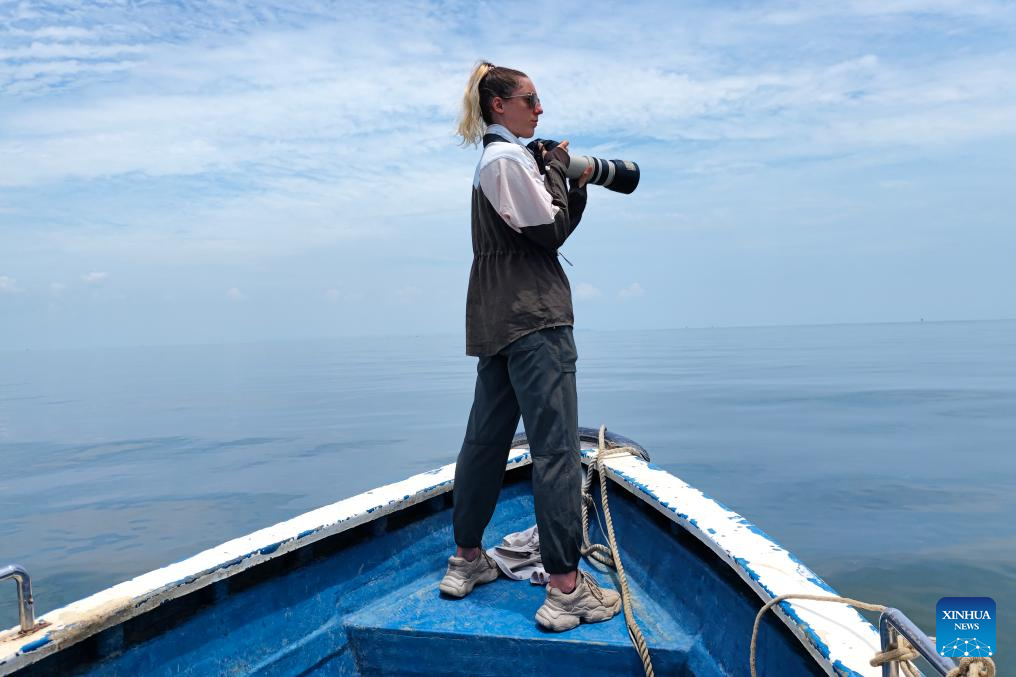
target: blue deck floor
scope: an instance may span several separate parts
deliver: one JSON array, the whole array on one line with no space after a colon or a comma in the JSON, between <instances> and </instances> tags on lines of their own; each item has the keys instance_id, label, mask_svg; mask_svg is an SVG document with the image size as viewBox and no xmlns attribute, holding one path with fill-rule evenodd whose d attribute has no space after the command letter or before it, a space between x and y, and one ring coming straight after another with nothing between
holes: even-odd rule
<instances>
[{"instance_id":1,"label":"blue deck floor","mask_svg":"<svg viewBox=\"0 0 1016 677\"><path fill-rule=\"evenodd\" d=\"M363 674L389 674L393 665L409 667L413 675L454 674L491 675L517 671L521 674L633 674L641 668L641 662L630 642L622 614L607 622L583 625L563 634L541 630L533 616L545 597L545 587L503 578L477 588L463 600L442 596L437 588L441 572L434 572L390 594L348 618L345 624ZM637 616L651 650L657 674L681 674L695 640L640 589L634 589ZM595 574L603 586L614 587L608 575ZM413 656L411 664L405 661L406 656Z\"/></svg>"}]
</instances>

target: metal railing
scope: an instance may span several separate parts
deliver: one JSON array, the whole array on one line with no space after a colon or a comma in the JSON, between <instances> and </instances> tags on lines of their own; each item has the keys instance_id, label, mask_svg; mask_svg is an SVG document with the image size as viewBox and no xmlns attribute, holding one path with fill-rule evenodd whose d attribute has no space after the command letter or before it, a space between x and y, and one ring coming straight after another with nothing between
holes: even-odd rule
<instances>
[{"instance_id":1,"label":"metal railing","mask_svg":"<svg viewBox=\"0 0 1016 677\"><path fill-rule=\"evenodd\" d=\"M944 676L958 665L950 659L939 654L934 641L926 635L900 611L894 608L888 607L881 613L879 620L879 629L882 651L886 651L898 645L898 639L901 634L940 675ZM899 661L890 661L882 665L882 677L899 677Z\"/></svg>"},{"instance_id":2,"label":"metal railing","mask_svg":"<svg viewBox=\"0 0 1016 677\"><path fill-rule=\"evenodd\" d=\"M14 579L17 585L20 627L22 633L31 632L36 626L34 612L34 601L32 593L31 580L27 571L19 565L13 564L0 568L0 581L10 578Z\"/></svg>"}]
</instances>

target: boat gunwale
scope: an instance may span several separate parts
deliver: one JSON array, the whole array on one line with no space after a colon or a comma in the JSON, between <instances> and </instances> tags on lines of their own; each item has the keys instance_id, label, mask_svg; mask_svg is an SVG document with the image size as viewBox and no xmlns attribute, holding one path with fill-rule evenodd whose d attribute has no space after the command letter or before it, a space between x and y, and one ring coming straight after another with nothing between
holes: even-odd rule
<instances>
[{"instance_id":1,"label":"boat gunwale","mask_svg":"<svg viewBox=\"0 0 1016 677\"><path fill-rule=\"evenodd\" d=\"M316 509L205 550L179 562L149 572L42 615L48 626L22 636L16 628L0 632L0 676L12 673L151 610L311 544L342 533L451 492L454 483L454 462ZM661 468L634 456L605 459L608 477L705 544L765 602L788 592L835 594L814 572L748 520ZM831 675L875 674L866 662L878 647L878 631L853 608L824 604L819 612L809 608L816 603L782 602L773 609L822 668ZM765 567L753 568L752 561L784 559L782 575L798 579L796 589L785 589ZM528 449L514 448L505 466L508 471L532 464ZM696 498L712 508L693 514L683 503ZM582 462L591 463L596 450L582 448ZM833 625L826 621L831 614L839 620ZM843 641L853 634L855 642ZM860 652L855 644L863 638Z\"/></svg>"},{"instance_id":2,"label":"boat gunwale","mask_svg":"<svg viewBox=\"0 0 1016 677\"><path fill-rule=\"evenodd\" d=\"M839 595L836 591L788 550L754 524L716 499L693 487L663 468L632 455L606 459L607 476L702 542L733 570L764 604L783 594ZM771 608L829 675L881 677L881 668L870 666L869 659L882 649L878 630L853 607L845 604L813 601L785 600ZM690 500L698 499L713 509L694 511L685 504ZM793 588L778 580L778 574L794 580ZM592 462L596 452L591 450L584 457L584 462Z\"/></svg>"}]
</instances>

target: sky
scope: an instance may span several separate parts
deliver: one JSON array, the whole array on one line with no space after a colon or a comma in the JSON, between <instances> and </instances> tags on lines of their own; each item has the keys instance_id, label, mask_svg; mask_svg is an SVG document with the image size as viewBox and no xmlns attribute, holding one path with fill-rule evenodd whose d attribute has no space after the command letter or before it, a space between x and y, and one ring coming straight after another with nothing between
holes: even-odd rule
<instances>
[{"instance_id":1,"label":"sky","mask_svg":"<svg viewBox=\"0 0 1016 677\"><path fill-rule=\"evenodd\" d=\"M993 319L1016 317L1016 3L972 0L857 0L791 3L651 2L233 2L0 2L0 349L224 342L354 335L464 333L465 290L471 261L469 198L478 149L460 146L454 134L463 89L472 66L480 58L529 73L546 108L537 134L570 141L573 152L636 161L642 184L629 196L591 186L584 221L564 247L579 329L657 329L687 327Z\"/></svg>"}]
</instances>

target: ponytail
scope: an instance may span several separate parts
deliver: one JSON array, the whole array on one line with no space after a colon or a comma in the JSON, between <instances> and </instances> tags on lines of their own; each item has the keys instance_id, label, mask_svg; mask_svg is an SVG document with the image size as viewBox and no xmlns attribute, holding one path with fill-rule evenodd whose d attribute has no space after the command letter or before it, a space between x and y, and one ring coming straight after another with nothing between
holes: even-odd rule
<instances>
[{"instance_id":1,"label":"ponytail","mask_svg":"<svg viewBox=\"0 0 1016 677\"><path fill-rule=\"evenodd\" d=\"M523 73L513 69L495 66L488 61L480 61L471 73L464 92L462 102L462 113L458 123L457 135L461 137L463 146L470 144L476 145L480 143L487 126L493 122L490 106L492 100L495 96L504 97L510 96L516 87L520 78L528 77Z\"/></svg>"}]
</instances>

